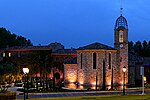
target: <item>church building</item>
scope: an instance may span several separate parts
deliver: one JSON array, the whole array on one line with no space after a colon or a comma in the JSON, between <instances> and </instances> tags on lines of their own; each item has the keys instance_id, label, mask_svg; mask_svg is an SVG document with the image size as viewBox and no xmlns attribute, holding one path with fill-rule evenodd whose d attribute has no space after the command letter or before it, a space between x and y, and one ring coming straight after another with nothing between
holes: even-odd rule
<instances>
[{"instance_id":1,"label":"church building","mask_svg":"<svg viewBox=\"0 0 150 100\"><path fill-rule=\"evenodd\" d=\"M77 58L75 59L70 59L71 61L65 61L64 66L64 79L65 87L67 88L71 88L78 89L76 88L83 89L92 89L103 88L101 89L108 87L107 89L109 89L116 86L122 86L123 82L123 79L126 85L127 84L131 84L128 82L130 82L128 78L128 26L126 18L121 14L117 19L115 24L114 31L114 47L107 46L107 45L96 42L97 43L90 44L86 46L80 47L76 50L77 52ZM126 72L124 73L122 68L126 68ZM124 80L124 75L125 73L125 80ZM76 61L72 61L74 60L76 60Z\"/></svg>"},{"instance_id":2,"label":"church building","mask_svg":"<svg viewBox=\"0 0 150 100\"><path fill-rule=\"evenodd\" d=\"M15 66L19 68L25 66L31 69L37 69L37 72L31 73L31 77L36 75L38 77L42 78L46 80L47 78L52 81L54 85L59 86L71 89L102 89L104 90L109 89L113 89L122 88L123 84L129 87L137 86L137 87L141 86L142 81L141 83L140 67L143 66L145 67L144 71L145 73L146 83L150 83L149 73L150 71L150 58L146 58L138 56L133 52L128 52L128 26L126 18L122 14L122 7L121 10L121 14L116 20L114 28L114 47L109 46L98 42L94 43L81 47L77 48L65 49L61 43L52 43L47 46L33 46L17 47L7 48L0 50L0 62L7 61L12 62ZM47 59L52 57L51 61ZM49 69L46 73L46 68ZM43 63L40 62L43 60ZM32 56L34 53L34 57ZM37 68L34 66L38 66Z\"/></svg>"}]
</instances>

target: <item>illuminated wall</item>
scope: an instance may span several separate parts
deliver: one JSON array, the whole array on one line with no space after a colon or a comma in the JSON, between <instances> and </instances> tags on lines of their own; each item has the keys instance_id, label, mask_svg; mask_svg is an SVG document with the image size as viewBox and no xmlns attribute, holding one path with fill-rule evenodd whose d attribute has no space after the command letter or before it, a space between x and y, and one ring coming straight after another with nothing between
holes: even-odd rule
<instances>
[{"instance_id":1,"label":"illuminated wall","mask_svg":"<svg viewBox=\"0 0 150 100\"><path fill-rule=\"evenodd\" d=\"M111 81L112 77L113 76L113 83L116 84L114 83L120 84L120 82L122 78L121 78L122 76L121 75L119 65L120 67L119 58L117 56L117 52L119 51L115 50L79 50L77 53L77 67L78 65L77 71L78 69L77 74L78 72L77 76L77 80L80 84L81 85L82 85L88 88L88 87L92 87L96 85L96 75L97 77L97 84L98 86L102 86L103 80L103 59L105 62L105 73L106 77L104 78L106 78L105 82L106 80L106 85L111 85ZM92 56L95 51L97 56L96 58L97 62L96 60L96 69L93 69L93 60L92 62L93 57L94 56ZM109 53L111 53L111 67L109 67ZM82 69L81 66L81 61L82 63ZM82 52L82 57L81 56L80 58L81 54ZM113 71L113 75L112 74L112 69ZM82 62L81 59L81 57L82 58Z\"/></svg>"},{"instance_id":2,"label":"illuminated wall","mask_svg":"<svg viewBox=\"0 0 150 100\"><path fill-rule=\"evenodd\" d=\"M64 64L64 75L65 87L70 88L76 88L75 84L77 79L77 64Z\"/></svg>"},{"instance_id":3,"label":"illuminated wall","mask_svg":"<svg viewBox=\"0 0 150 100\"><path fill-rule=\"evenodd\" d=\"M65 87L70 88L76 89L77 88L83 89L88 88L95 89L96 84L96 82L99 88L103 86L103 73L105 72L105 80L106 86L110 88L113 79L113 85L122 85L123 79L123 72L121 67L120 69L120 62L119 51L115 50L78 50L77 53L77 64L64 64L64 79L67 84L65 84ZM93 65L93 53L96 53L96 67L94 70ZM111 53L111 61L109 56ZM96 76L97 78L97 82L96 81ZM105 71L104 70L103 68L105 68ZM126 79L127 81L127 76ZM82 58L81 56L82 54ZM105 65L104 63L105 61Z\"/></svg>"}]
</instances>

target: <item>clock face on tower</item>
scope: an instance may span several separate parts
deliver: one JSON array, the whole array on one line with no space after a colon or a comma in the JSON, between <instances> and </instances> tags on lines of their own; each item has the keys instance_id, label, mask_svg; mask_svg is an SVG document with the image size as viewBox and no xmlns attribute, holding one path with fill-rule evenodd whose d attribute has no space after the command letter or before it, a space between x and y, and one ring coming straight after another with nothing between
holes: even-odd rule
<instances>
[{"instance_id":1,"label":"clock face on tower","mask_svg":"<svg viewBox=\"0 0 150 100\"><path fill-rule=\"evenodd\" d=\"M124 47L123 46L123 44L120 44L120 48Z\"/></svg>"}]
</instances>

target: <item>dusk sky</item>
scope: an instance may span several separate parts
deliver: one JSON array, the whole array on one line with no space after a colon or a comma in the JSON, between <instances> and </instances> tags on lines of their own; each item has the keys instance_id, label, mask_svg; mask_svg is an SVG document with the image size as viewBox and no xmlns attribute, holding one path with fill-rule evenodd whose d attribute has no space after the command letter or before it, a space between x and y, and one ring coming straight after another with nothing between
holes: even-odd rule
<instances>
[{"instance_id":1,"label":"dusk sky","mask_svg":"<svg viewBox=\"0 0 150 100\"><path fill-rule=\"evenodd\" d=\"M9 30L13 33L23 36L31 40L34 45L38 45L39 44L43 45L47 45L53 42L59 42L63 44L67 48L73 47L77 48L83 46L96 42L99 42L113 47L114 37L114 27L116 19L120 16L120 0L1 0L0 5L0 27L3 27ZM150 40L150 4L150 0L122 0L123 12L123 16L127 19L128 23L129 33L128 32L129 37L129 41L133 41L135 42L138 40L142 41L145 40Z\"/></svg>"}]
</instances>

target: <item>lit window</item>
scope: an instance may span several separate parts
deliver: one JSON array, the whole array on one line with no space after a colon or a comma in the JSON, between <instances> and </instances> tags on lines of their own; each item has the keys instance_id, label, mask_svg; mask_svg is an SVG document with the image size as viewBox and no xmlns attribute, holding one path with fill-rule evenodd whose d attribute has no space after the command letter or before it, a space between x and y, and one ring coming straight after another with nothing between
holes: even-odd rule
<instances>
[{"instance_id":1,"label":"lit window","mask_svg":"<svg viewBox=\"0 0 150 100\"><path fill-rule=\"evenodd\" d=\"M123 42L123 31L121 29L119 32L119 42Z\"/></svg>"},{"instance_id":2,"label":"lit window","mask_svg":"<svg viewBox=\"0 0 150 100\"><path fill-rule=\"evenodd\" d=\"M7 56L5 55L7 54L3 53L3 57Z\"/></svg>"},{"instance_id":3,"label":"lit window","mask_svg":"<svg viewBox=\"0 0 150 100\"><path fill-rule=\"evenodd\" d=\"M8 56L11 57L11 53L9 52Z\"/></svg>"}]
</instances>

